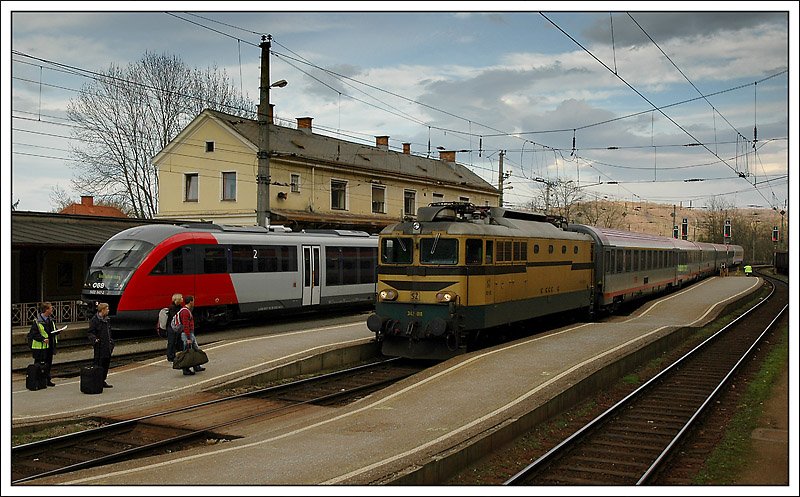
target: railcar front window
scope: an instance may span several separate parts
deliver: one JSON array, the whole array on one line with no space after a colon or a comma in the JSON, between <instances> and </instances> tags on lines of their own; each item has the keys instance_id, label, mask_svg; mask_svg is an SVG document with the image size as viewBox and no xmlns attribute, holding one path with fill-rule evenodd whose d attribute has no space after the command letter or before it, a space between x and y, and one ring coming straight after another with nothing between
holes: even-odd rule
<instances>
[{"instance_id":1,"label":"railcar front window","mask_svg":"<svg viewBox=\"0 0 800 497\"><path fill-rule=\"evenodd\" d=\"M96 255L91 267L111 268L132 267L136 267L153 248L153 244L139 240L114 240L106 243Z\"/></svg>"},{"instance_id":2,"label":"railcar front window","mask_svg":"<svg viewBox=\"0 0 800 497\"><path fill-rule=\"evenodd\" d=\"M381 241L381 262L388 264L411 264L413 259L413 239L404 237L399 238L383 238Z\"/></svg>"},{"instance_id":3,"label":"railcar front window","mask_svg":"<svg viewBox=\"0 0 800 497\"><path fill-rule=\"evenodd\" d=\"M458 243L457 239L441 238L438 236L434 238L423 238L420 242L420 262L423 264L431 264L454 265L458 263Z\"/></svg>"}]
</instances>

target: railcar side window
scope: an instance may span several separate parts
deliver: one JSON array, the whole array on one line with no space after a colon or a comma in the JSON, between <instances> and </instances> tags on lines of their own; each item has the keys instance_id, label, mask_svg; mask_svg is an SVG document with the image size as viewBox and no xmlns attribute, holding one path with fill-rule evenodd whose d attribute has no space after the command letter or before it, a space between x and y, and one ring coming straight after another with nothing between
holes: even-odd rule
<instances>
[{"instance_id":1,"label":"railcar side window","mask_svg":"<svg viewBox=\"0 0 800 497\"><path fill-rule=\"evenodd\" d=\"M255 253L253 247L248 245L235 245L231 247L232 263L231 273L251 273L254 269L254 264L257 259L254 257Z\"/></svg>"},{"instance_id":2,"label":"railcar side window","mask_svg":"<svg viewBox=\"0 0 800 497\"><path fill-rule=\"evenodd\" d=\"M336 247L330 246L325 248L326 270L326 286L332 286L358 284L374 284L376 280L377 249L366 247Z\"/></svg>"},{"instance_id":3,"label":"railcar side window","mask_svg":"<svg viewBox=\"0 0 800 497\"><path fill-rule=\"evenodd\" d=\"M203 274L212 274L227 273L228 271L227 256L227 247L219 246L212 247L205 247L203 255Z\"/></svg>"},{"instance_id":4,"label":"railcar side window","mask_svg":"<svg viewBox=\"0 0 800 497\"><path fill-rule=\"evenodd\" d=\"M548 252L549 254L553 254L554 252L554 247L553 245L549 245L548 248Z\"/></svg>"},{"instance_id":5,"label":"railcar side window","mask_svg":"<svg viewBox=\"0 0 800 497\"><path fill-rule=\"evenodd\" d=\"M465 260L466 264L470 265L481 264L483 257L483 241L480 239L468 239L466 242L466 251Z\"/></svg>"},{"instance_id":6,"label":"railcar side window","mask_svg":"<svg viewBox=\"0 0 800 497\"><path fill-rule=\"evenodd\" d=\"M624 254L623 250L619 249L615 249L616 261L616 273L621 273L623 272L624 264Z\"/></svg>"},{"instance_id":7,"label":"railcar side window","mask_svg":"<svg viewBox=\"0 0 800 497\"><path fill-rule=\"evenodd\" d=\"M433 238L423 238L420 242L420 262L424 264L437 264L454 265L458 263L458 240L449 238L443 238L437 236Z\"/></svg>"},{"instance_id":8,"label":"railcar side window","mask_svg":"<svg viewBox=\"0 0 800 497\"><path fill-rule=\"evenodd\" d=\"M487 240L486 243L486 255L485 260L486 264L492 264L493 262L493 251L494 245L492 240Z\"/></svg>"},{"instance_id":9,"label":"railcar side window","mask_svg":"<svg viewBox=\"0 0 800 497\"><path fill-rule=\"evenodd\" d=\"M413 259L413 242L412 238L404 237L399 237L395 238L381 238L381 262L388 264L411 264Z\"/></svg>"},{"instance_id":10,"label":"railcar side window","mask_svg":"<svg viewBox=\"0 0 800 497\"><path fill-rule=\"evenodd\" d=\"M295 272L298 270L297 247L293 246L252 246L251 257L256 259L256 272Z\"/></svg>"},{"instance_id":11,"label":"railcar side window","mask_svg":"<svg viewBox=\"0 0 800 497\"><path fill-rule=\"evenodd\" d=\"M538 244L534 244L534 254L538 254L539 252L539 246Z\"/></svg>"}]
</instances>

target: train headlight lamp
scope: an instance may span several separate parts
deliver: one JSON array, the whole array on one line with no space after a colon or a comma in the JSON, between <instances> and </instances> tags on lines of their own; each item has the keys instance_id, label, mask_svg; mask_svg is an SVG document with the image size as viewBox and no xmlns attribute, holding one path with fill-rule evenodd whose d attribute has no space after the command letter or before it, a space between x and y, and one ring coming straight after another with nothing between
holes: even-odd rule
<instances>
[{"instance_id":1,"label":"train headlight lamp","mask_svg":"<svg viewBox=\"0 0 800 497\"><path fill-rule=\"evenodd\" d=\"M439 292L436 296L437 302L443 303L447 303L452 302L456 300L456 296L454 293L450 292Z\"/></svg>"},{"instance_id":2,"label":"train headlight lamp","mask_svg":"<svg viewBox=\"0 0 800 497\"><path fill-rule=\"evenodd\" d=\"M415 231L419 231L421 229L421 225L420 223L415 221L412 225L412 229Z\"/></svg>"},{"instance_id":3,"label":"train headlight lamp","mask_svg":"<svg viewBox=\"0 0 800 497\"><path fill-rule=\"evenodd\" d=\"M396 291L392 289L387 289L379 292L379 297L381 301L393 301L397 299L398 295L397 291Z\"/></svg>"}]
</instances>

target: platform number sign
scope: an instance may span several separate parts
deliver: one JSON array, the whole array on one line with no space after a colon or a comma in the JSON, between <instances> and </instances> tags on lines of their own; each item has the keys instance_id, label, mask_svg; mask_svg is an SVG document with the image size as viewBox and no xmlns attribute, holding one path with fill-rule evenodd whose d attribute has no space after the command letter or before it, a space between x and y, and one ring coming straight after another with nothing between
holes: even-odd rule
<instances>
[{"instance_id":1,"label":"platform number sign","mask_svg":"<svg viewBox=\"0 0 800 497\"><path fill-rule=\"evenodd\" d=\"M773 226L772 235L772 240L773 242L777 242L779 239L779 231L777 226Z\"/></svg>"},{"instance_id":2,"label":"platform number sign","mask_svg":"<svg viewBox=\"0 0 800 497\"><path fill-rule=\"evenodd\" d=\"M726 219L725 222L724 228L723 235L726 240L731 238L731 224L729 219Z\"/></svg>"}]
</instances>

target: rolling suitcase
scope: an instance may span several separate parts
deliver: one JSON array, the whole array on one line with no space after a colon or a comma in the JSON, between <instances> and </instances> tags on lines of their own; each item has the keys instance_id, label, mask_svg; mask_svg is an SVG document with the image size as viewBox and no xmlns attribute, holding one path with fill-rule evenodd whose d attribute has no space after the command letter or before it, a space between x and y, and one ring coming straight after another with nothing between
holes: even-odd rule
<instances>
[{"instance_id":1,"label":"rolling suitcase","mask_svg":"<svg viewBox=\"0 0 800 497\"><path fill-rule=\"evenodd\" d=\"M45 374L44 365L40 363L29 364L26 373L26 388L33 391L41 389L47 388L47 378Z\"/></svg>"},{"instance_id":2,"label":"rolling suitcase","mask_svg":"<svg viewBox=\"0 0 800 497\"><path fill-rule=\"evenodd\" d=\"M80 378L80 391L86 394L99 394L103 392L104 385L103 374L104 372L102 367L96 366L86 366L81 369Z\"/></svg>"}]
</instances>

